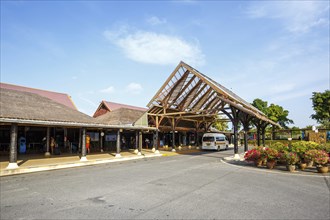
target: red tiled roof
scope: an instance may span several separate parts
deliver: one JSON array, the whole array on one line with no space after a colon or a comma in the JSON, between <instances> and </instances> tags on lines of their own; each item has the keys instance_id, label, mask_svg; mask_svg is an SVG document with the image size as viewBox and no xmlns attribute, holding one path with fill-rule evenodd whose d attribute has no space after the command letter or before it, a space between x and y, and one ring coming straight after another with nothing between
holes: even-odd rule
<instances>
[{"instance_id":1,"label":"red tiled roof","mask_svg":"<svg viewBox=\"0 0 330 220\"><path fill-rule=\"evenodd\" d=\"M113 102L103 101L107 106L110 110L111 111L122 108L132 109L134 110L147 111L147 108L145 108L134 106L123 104Z\"/></svg>"},{"instance_id":2,"label":"red tiled roof","mask_svg":"<svg viewBox=\"0 0 330 220\"><path fill-rule=\"evenodd\" d=\"M56 102L66 106L72 109L77 110L76 106L74 104L69 95L62 93L55 92L43 90L32 88L15 85L4 83L0 83L0 88L2 88L17 91L27 92L40 95L41 96L46 97Z\"/></svg>"}]
</instances>

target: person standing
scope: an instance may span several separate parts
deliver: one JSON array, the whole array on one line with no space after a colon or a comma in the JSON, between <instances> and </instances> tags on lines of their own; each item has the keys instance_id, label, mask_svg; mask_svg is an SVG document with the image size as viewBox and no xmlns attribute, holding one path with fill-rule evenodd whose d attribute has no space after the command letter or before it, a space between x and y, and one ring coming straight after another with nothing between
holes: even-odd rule
<instances>
[{"instance_id":1,"label":"person standing","mask_svg":"<svg viewBox=\"0 0 330 220\"><path fill-rule=\"evenodd\" d=\"M90 153L90 139L91 139L88 133L86 136L86 147L87 153Z\"/></svg>"},{"instance_id":2,"label":"person standing","mask_svg":"<svg viewBox=\"0 0 330 220\"><path fill-rule=\"evenodd\" d=\"M56 143L54 137L51 137L50 141L51 153L52 154L54 154L54 150Z\"/></svg>"}]
</instances>

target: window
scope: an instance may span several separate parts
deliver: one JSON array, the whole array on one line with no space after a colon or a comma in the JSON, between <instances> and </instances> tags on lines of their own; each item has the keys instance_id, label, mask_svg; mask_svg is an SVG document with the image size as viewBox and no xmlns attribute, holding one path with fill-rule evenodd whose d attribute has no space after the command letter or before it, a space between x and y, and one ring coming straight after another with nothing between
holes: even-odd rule
<instances>
[{"instance_id":1,"label":"window","mask_svg":"<svg viewBox=\"0 0 330 220\"><path fill-rule=\"evenodd\" d=\"M206 142L213 142L215 140L214 137L203 137L203 141Z\"/></svg>"}]
</instances>

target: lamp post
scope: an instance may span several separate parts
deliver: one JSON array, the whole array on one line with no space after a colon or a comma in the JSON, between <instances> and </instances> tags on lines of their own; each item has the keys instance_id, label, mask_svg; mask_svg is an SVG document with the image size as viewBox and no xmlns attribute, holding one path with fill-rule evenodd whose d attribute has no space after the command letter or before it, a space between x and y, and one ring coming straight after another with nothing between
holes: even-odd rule
<instances>
[{"instance_id":1,"label":"lamp post","mask_svg":"<svg viewBox=\"0 0 330 220\"><path fill-rule=\"evenodd\" d=\"M290 138L292 137L288 138L289 143L288 145L289 149L289 152L292 152L292 148L291 144L292 138Z\"/></svg>"}]
</instances>

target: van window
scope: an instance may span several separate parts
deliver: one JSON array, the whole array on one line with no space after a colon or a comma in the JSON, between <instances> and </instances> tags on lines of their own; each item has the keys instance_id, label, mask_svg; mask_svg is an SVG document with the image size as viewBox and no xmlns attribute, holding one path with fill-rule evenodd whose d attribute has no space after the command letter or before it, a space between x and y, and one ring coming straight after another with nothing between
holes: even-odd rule
<instances>
[{"instance_id":1,"label":"van window","mask_svg":"<svg viewBox=\"0 0 330 220\"><path fill-rule=\"evenodd\" d=\"M224 141L226 139L223 137L216 137L216 141Z\"/></svg>"},{"instance_id":2,"label":"van window","mask_svg":"<svg viewBox=\"0 0 330 220\"><path fill-rule=\"evenodd\" d=\"M208 142L213 142L214 141L214 137L210 136L209 137L207 136L205 137L203 137L203 141Z\"/></svg>"}]
</instances>

